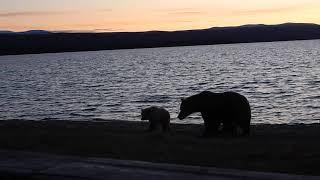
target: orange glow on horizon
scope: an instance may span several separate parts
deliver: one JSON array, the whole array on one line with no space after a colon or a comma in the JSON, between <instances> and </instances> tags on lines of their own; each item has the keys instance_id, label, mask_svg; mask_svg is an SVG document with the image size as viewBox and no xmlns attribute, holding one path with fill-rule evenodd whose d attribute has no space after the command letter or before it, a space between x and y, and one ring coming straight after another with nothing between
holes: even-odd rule
<instances>
[{"instance_id":1,"label":"orange glow on horizon","mask_svg":"<svg viewBox=\"0 0 320 180\"><path fill-rule=\"evenodd\" d=\"M320 2L313 0L290 0L282 1L270 0L267 2L259 2L252 0L240 0L236 1L228 0L223 2L215 0L201 0L197 1L193 0L175 0L173 3L168 0L164 0L160 2L143 0L120 0L116 2L96 0L80 0L78 5L72 6L70 0L62 1L63 9L58 4L54 4L47 7L45 3L37 7L30 6L28 10L16 8L13 3L18 0L13 0L12 4L6 2L3 7L0 7L0 30L4 30L21 31L33 29L39 29L55 31L95 31L100 32L129 31L139 31L162 30L168 31L192 29L200 29L221 26L234 26L246 24L277 24L289 22L294 22L313 23L320 24L320 17L318 12L320 8Z\"/></svg>"}]
</instances>

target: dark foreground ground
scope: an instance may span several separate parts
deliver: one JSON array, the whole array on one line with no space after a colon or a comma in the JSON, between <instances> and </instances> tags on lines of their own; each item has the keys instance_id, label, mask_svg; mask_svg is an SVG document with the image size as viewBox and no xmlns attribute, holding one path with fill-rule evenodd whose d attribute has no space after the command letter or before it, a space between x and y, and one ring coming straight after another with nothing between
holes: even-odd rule
<instances>
[{"instance_id":1,"label":"dark foreground ground","mask_svg":"<svg viewBox=\"0 0 320 180\"><path fill-rule=\"evenodd\" d=\"M184 125L172 124L172 133L166 134L162 134L158 132L152 133L146 133L147 124L138 122L115 121L103 122L79 122L57 121L0 121L0 149L42 152L90 157L100 157L157 162L162 162L180 164L210 166L222 168L230 168L261 171L311 175L320 175L320 145L319 141L320 135L320 124L304 125L260 125L252 126L252 133L249 137L235 138L225 136L205 139L198 136L202 133L202 125Z\"/></svg>"}]
</instances>

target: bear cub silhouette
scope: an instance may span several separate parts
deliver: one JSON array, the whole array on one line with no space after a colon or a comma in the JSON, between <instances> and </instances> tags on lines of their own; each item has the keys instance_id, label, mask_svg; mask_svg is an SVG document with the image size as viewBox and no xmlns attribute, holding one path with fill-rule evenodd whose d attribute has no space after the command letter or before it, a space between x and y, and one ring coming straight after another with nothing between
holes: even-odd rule
<instances>
[{"instance_id":1,"label":"bear cub silhouette","mask_svg":"<svg viewBox=\"0 0 320 180\"><path fill-rule=\"evenodd\" d=\"M230 133L233 135L249 135L250 133L251 109L248 100L244 96L234 92L215 93L208 91L204 91L200 93L181 100L180 111L178 117L180 120L185 118L191 114L195 112L200 112L204 122L205 129L203 135L205 137L217 135L220 131Z\"/></svg>"},{"instance_id":2,"label":"bear cub silhouette","mask_svg":"<svg viewBox=\"0 0 320 180\"><path fill-rule=\"evenodd\" d=\"M159 126L161 127L163 132L166 132L170 130L170 125L169 127L170 121L170 115L168 111L161 107L153 106L150 107L145 109L142 109L141 112L141 120L149 120L149 127L148 131L153 131L159 127Z\"/></svg>"}]
</instances>

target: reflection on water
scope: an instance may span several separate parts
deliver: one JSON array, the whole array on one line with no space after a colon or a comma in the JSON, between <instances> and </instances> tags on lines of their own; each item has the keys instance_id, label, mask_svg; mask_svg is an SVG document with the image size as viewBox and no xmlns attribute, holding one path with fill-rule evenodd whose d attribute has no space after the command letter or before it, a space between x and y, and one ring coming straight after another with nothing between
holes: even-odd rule
<instances>
[{"instance_id":1,"label":"reflection on water","mask_svg":"<svg viewBox=\"0 0 320 180\"><path fill-rule=\"evenodd\" d=\"M202 123L198 113L182 121L176 119L179 108L180 98L192 95L205 90L210 90L214 92L235 91L245 95L251 103L252 109L253 123L311 123L320 121L320 40L300 41L244 44L201 46L105 51L31 55L11 56L0 56L0 120L17 119L48 120L52 119L75 120L83 119L88 120L106 119L127 120L139 120L140 109L152 105L163 106L169 110L174 122L187 123Z\"/></svg>"}]
</instances>

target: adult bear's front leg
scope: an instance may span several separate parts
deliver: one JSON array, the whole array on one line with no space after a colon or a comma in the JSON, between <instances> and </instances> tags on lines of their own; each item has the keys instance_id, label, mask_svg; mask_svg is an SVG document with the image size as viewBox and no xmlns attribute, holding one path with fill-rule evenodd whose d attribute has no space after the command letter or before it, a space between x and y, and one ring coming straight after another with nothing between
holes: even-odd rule
<instances>
[{"instance_id":1,"label":"adult bear's front leg","mask_svg":"<svg viewBox=\"0 0 320 180\"><path fill-rule=\"evenodd\" d=\"M235 129L236 125L234 121L233 123L230 119L226 119L222 121L223 126L222 131L226 133L233 133Z\"/></svg>"},{"instance_id":2,"label":"adult bear's front leg","mask_svg":"<svg viewBox=\"0 0 320 180\"><path fill-rule=\"evenodd\" d=\"M205 137L210 137L215 136L217 135L219 130L220 122L213 119L209 114L201 112L202 117L204 121L204 123L205 129L202 136Z\"/></svg>"}]
</instances>

